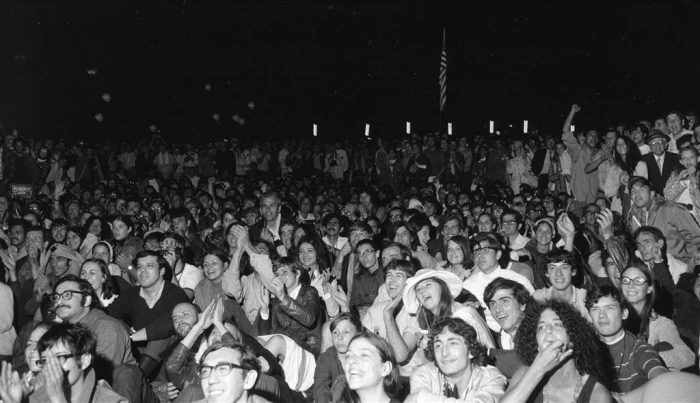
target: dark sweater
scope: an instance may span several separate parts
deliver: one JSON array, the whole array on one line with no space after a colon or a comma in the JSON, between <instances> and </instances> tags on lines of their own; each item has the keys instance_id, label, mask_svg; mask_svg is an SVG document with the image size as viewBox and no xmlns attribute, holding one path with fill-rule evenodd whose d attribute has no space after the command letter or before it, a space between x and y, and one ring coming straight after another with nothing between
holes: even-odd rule
<instances>
[{"instance_id":1,"label":"dark sweater","mask_svg":"<svg viewBox=\"0 0 700 403\"><path fill-rule=\"evenodd\" d=\"M141 287L136 287L127 290L114 302L107 307L106 312L116 318L122 320L137 331L143 328L146 328L147 340L157 340L166 338L174 334L174 328L171 317L173 309L177 304L190 301L182 289L166 281L161 296L153 308L149 308L145 301L139 294Z\"/></svg>"},{"instance_id":2,"label":"dark sweater","mask_svg":"<svg viewBox=\"0 0 700 403\"><path fill-rule=\"evenodd\" d=\"M320 403L332 401L333 394L331 389L335 379L344 375L342 364L338 356L338 350L333 346L318 356L317 364L314 376L314 401Z\"/></svg>"}]
</instances>

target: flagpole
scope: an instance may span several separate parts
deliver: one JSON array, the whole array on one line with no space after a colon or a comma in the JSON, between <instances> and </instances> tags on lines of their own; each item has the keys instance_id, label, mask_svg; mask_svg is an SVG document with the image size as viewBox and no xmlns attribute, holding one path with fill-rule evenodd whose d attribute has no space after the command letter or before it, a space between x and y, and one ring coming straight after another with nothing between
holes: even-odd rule
<instances>
[{"instance_id":1,"label":"flagpole","mask_svg":"<svg viewBox=\"0 0 700 403\"><path fill-rule=\"evenodd\" d=\"M439 101L439 133L442 133L442 122L443 112L446 106L446 100L447 96L446 92L447 88L447 65L446 42L446 35L445 28L443 28L443 41L441 54L440 59L439 84L440 88Z\"/></svg>"}]
</instances>

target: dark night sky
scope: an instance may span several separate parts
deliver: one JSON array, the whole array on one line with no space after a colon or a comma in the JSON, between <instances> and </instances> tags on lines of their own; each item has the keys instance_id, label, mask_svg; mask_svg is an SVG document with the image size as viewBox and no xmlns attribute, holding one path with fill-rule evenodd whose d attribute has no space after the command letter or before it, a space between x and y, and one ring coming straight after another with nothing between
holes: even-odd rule
<instances>
[{"instance_id":1,"label":"dark night sky","mask_svg":"<svg viewBox=\"0 0 700 403\"><path fill-rule=\"evenodd\" d=\"M233 135L271 137L310 135L312 122L319 122L322 134L362 136L365 121L373 124L373 133L402 134L405 120L412 120L415 131L436 130L438 115L438 70L443 26L447 32L448 60L448 109L446 119L454 122L458 135L480 132L488 120L519 122L526 117L546 132L557 131L571 102L580 102L585 110L582 119L603 125L660 114L671 108L698 109L700 58L700 9L690 2L668 4L604 2L571 3L547 2L337 2L184 1L131 2L117 1L16 3L0 2L0 118L4 130L18 128L24 135L99 138L107 136L134 137L146 134L148 124L156 122L166 136L203 135ZM243 129L230 118L237 113L247 120ZM113 99L108 105L99 98L106 91ZM97 124L93 114L104 113L105 121ZM210 118L214 112L221 114L221 125ZM86 73L91 67L99 71L94 77ZM248 110L248 101L256 102L255 111Z\"/></svg>"}]
</instances>

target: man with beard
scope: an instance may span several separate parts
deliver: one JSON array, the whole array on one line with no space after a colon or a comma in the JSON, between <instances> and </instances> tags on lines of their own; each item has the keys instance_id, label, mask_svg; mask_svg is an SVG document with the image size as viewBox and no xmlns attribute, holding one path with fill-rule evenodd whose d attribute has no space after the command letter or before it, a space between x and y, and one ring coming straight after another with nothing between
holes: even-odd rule
<instances>
[{"instance_id":1,"label":"man with beard","mask_svg":"<svg viewBox=\"0 0 700 403\"><path fill-rule=\"evenodd\" d=\"M700 227L692 215L686 208L665 199L654 190L650 181L642 177L635 176L630 179L629 186L632 201L632 205L626 216L630 233L634 233L639 227L648 226L658 228L665 237L667 250L670 255L684 262L688 262L693 257L693 253L700 247ZM677 281L677 276L673 278Z\"/></svg>"},{"instance_id":2,"label":"man with beard","mask_svg":"<svg viewBox=\"0 0 700 403\"><path fill-rule=\"evenodd\" d=\"M216 300L202 313L197 306L189 302L180 303L173 308L172 315L172 320L175 331L180 340L166 361L165 369L168 382L166 389L171 399L177 397L179 401L194 401L203 397L203 393L200 387L201 378L198 364L196 360L196 355L203 343L208 344L207 338L203 337L213 325L212 333L220 334L222 342L238 342L250 347L262 368L257 378L251 388L251 392L274 401L296 402L303 401L303 395L290 389L284 380L284 371L272 354L263 347L255 338L231 324L224 321L224 314L222 302Z\"/></svg>"},{"instance_id":3,"label":"man with beard","mask_svg":"<svg viewBox=\"0 0 700 403\"><path fill-rule=\"evenodd\" d=\"M386 275L384 284L390 299L376 303L370 307L362 318L362 323L364 327L385 339L392 345L398 363L405 363L412 355L417 346L421 336L420 328L415 315L411 315L404 309L402 299L404 290L407 280L413 276L416 270L415 264L408 260L392 260L383 267ZM411 372L402 367L400 371L406 375Z\"/></svg>"}]
</instances>

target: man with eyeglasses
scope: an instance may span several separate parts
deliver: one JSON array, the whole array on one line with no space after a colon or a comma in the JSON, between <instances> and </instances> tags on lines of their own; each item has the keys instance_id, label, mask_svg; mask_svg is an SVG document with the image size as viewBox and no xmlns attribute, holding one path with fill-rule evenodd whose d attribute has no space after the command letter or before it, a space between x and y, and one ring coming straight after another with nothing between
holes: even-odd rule
<instances>
[{"instance_id":1,"label":"man with eyeglasses","mask_svg":"<svg viewBox=\"0 0 700 403\"><path fill-rule=\"evenodd\" d=\"M662 194L666 184L672 173L679 165L679 160L678 155L674 152L667 151L669 141L670 137L657 129L653 129L648 137L647 142L652 152L642 156L640 161L645 163L647 169L646 176L651 184L654 191L659 194Z\"/></svg>"},{"instance_id":2,"label":"man with eyeglasses","mask_svg":"<svg viewBox=\"0 0 700 403\"><path fill-rule=\"evenodd\" d=\"M351 308L356 307L361 317L373 303L378 294L378 289L384 282L384 271L380 269L379 258L379 253L376 249L372 239L365 239L357 243L357 254L360 265L359 272L356 274L349 303Z\"/></svg>"},{"instance_id":3,"label":"man with eyeglasses","mask_svg":"<svg viewBox=\"0 0 700 403\"><path fill-rule=\"evenodd\" d=\"M530 238L521 235L519 231L522 227L522 215L518 212L514 210L505 210L501 216L501 231L510 250L515 252L519 256L528 254L524 249L528 242L530 242Z\"/></svg>"},{"instance_id":4,"label":"man with eyeglasses","mask_svg":"<svg viewBox=\"0 0 700 403\"><path fill-rule=\"evenodd\" d=\"M240 403L258 401L251 392L261 371L260 365L250 348L241 344L229 342L220 342L211 346L204 352L200 361L199 372L204 399L194 402L198 403Z\"/></svg>"},{"instance_id":5,"label":"man with eyeglasses","mask_svg":"<svg viewBox=\"0 0 700 403\"><path fill-rule=\"evenodd\" d=\"M521 284L527 289L530 294L534 293L534 288L530 280L521 274L514 271L501 268L499 261L502 255L502 251L500 245L493 235L486 233L479 233L472 239L472 253L476 269L470 277L464 281L463 287L478 299L480 303L484 308L488 308L484 300L484 292L487 285L497 278L506 278L517 282ZM492 330L497 332L501 329L498 323L487 309L486 314L487 323Z\"/></svg>"},{"instance_id":6,"label":"man with eyeglasses","mask_svg":"<svg viewBox=\"0 0 700 403\"><path fill-rule=\"evenodd\" d=\"M129 401L114 391L106 381L98 378L94 370L96 353L96 341L92 332L83 325L69 323L53 324L39 340L38 349L41 357L37 362L37 366L42 369L42 376L46 383L29 396L29 402L65 402L112 403Z\"/></svg>"},{"instance_id":7,"label":"man with eyeglasses","mask_svg":"<svg viewBox=\"0 0 700 403\"><path fill-rule=\"evenodd\" d=\"M98 302L94 297L91 285L87 281L69 274L58 281L51 296L56 315L62 322L73 323L79 323L87 327L96 337L96 354L92 359L97 363L96 368L102 378L111 379L111 371L116 367L122 364L137 364L131 352L131 343L127 329L122 322L106 314L101 309L96 309Z\"/></svg>"}]
</instances>

